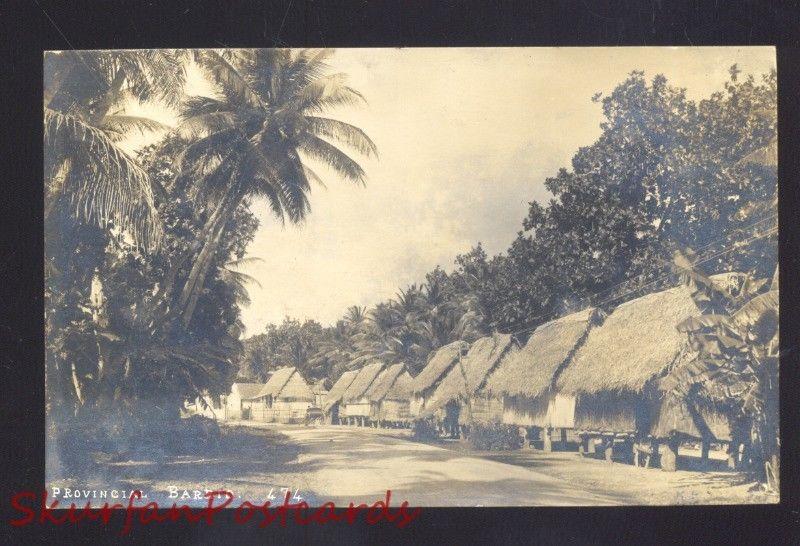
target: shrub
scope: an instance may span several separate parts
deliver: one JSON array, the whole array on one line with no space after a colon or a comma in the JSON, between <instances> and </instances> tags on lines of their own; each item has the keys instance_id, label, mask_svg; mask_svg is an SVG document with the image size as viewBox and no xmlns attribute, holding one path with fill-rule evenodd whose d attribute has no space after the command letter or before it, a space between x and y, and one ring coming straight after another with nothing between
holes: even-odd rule
<instances>
[{"instance_id":1,"label":"shrub","mask_svg":"<svg viewBox=\"0 0 800 546\"><path fill-rule=\"evenodd\" d=\"M484 451L500 451L520 449L523 443L523 439L520 434L518 426L498 423L490 423L486 424L478 423L473 423L470 428L467 436L467 440L470 446L474 449Z\"/></svg>"},{"instance_id":2,"label":"shrub","mask_svg":"<svg viewBox=\"0 0 800 546\"><path fill-rule=\"evenodd\" d=\"M439 436L438 431L432 419L417 419L413 421L412 434L412 439L423 441L437 439Z\"/></svg>"}]
</instances>

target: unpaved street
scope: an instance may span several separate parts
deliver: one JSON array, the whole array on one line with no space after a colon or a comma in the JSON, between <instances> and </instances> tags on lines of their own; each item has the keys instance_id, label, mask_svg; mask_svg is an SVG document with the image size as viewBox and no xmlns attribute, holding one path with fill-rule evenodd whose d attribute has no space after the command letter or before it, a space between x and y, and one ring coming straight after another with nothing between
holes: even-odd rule
<instances>
[{"instance_id":1,"label":"unpaved street","mask_svg":"<svg viewBox=\"0 0 800 546\"><path fill-rule=\"evenodd\" d=\"M388 488L392 491L393 504L407 500L413 506L472 506L603 505L620 503L610 497L592 493L538 472L517 466L462 454L442 448L352 427L298 427L270 427L288 436L301 449L297 461L287 466L289 473L280 476L280 482L295 485L302 491L312 491L316 498L334 502L338 505L352 501L373 502L384 497Z\"/></svg>"}]
</instances>

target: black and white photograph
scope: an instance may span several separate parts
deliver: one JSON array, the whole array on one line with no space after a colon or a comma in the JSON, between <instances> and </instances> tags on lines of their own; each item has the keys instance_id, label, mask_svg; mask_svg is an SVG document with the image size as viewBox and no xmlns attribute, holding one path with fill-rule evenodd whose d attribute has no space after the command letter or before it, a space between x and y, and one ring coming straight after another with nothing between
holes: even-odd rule
<instances>
[{"instance_id":1,"label":"black and white photograph","mask_svg":"<svg viewBox=\"0 0 800 546\"><path fill-rule=\"evenodd\" d=\"M555 47L235 48L200 49L63 49L43 53L44 243L45 489L64 505L121 501L140 490L142 501L205 507L208 491L229 490L239 503L292 500L310 505L371 503L388 495L413 507L595 506L776 504L780 499L777 49L770 46Z\"/></svg>"}]
</instances>

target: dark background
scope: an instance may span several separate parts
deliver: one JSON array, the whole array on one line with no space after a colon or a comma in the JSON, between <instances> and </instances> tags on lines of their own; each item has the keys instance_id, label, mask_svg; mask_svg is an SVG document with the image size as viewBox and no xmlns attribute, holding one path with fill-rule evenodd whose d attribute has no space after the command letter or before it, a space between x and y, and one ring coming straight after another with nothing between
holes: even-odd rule
<instances>
[{"instance_id":1,"label":"dark background","mask_svg":"<svg viewBox=\"0 0 800 546\"><path fill-rule=\"evenodd\" d=\"M0 298L0 387L0 454L4 468L0 481L0 542L19 544L28 533L54 543L73 543L85 537L102 542L119 540L120 516L106 529L94 523L56 527L51 525L14 529L7 522L20 514L9 511L12 492L43 488L44 421L41 92L42 50L161 47L390 46L487 46L778 45L779 90L779 151L782 357L781 370L782 481L781 506L487 509L427 509L405 530L384 524L270 527L178 524L135 526L129 538L135 541L240 542L245 539L293 544L344 542L359 544L394 542L451 544L480 543L641 543L645 542L798 543L800 532L797 468L798 353L790 346L797 342L797 264L800 257L797 226L800 71L800 7L797 2L726 1L722 2L657 1L463 2L288 0L261 2L145 1L79 2L35 0L0 3L2 48L0 86L3 175L0 179L1 232Z\"/></svg>"}]
</instances>

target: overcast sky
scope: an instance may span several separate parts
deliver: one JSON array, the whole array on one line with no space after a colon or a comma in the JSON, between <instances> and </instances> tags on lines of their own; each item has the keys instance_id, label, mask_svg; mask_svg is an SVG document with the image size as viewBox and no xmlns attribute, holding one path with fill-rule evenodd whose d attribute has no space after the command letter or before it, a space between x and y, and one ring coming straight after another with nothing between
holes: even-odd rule
<instances>
[{"instance_id":1,"label":"overcast sky","mask_svg":"<svg viewBox=\"0 0 800 546\"><path fill-rule=\"evenodd\" d=\"M242 270L258 278L263 287L250 286L252 305L242 311L248 336L260 333L268 322L279 322L286 316L315 319L325 324L335 322L351 304L369 306L395 294L399 287L424 280L424 274L439 265L450 271L454 257L481 241L488 253L504 252L519 230L530 200L548 200L543 180L569 164L578 147L590 144L600 135L601 106L590 99L596 92L610 92L632 69L644 70L648 79L661 72L674 85L685 87L690 98L700 99L721 88L734 62L746 73L761 74L776 66L773 47L745 48L497 48L339 49L329 61L334 71L348 73L350 84L364 95L368 104L355 108L341 108L330 115L362 127L378 146L379 158L361 161L367 173L367 187L356 187L322 170L328 189L314 187L310 199L312 211L303 226L279 225L261 202L254 205L261 224L248 253L264 260ZM174 124L174 114L160 107L132 105L129 110ZM189 94L209 94L210 88L194 68L189 72ZM129 146L141 144L141 139L131 139Z\"/></svg>"}]
</instances>

